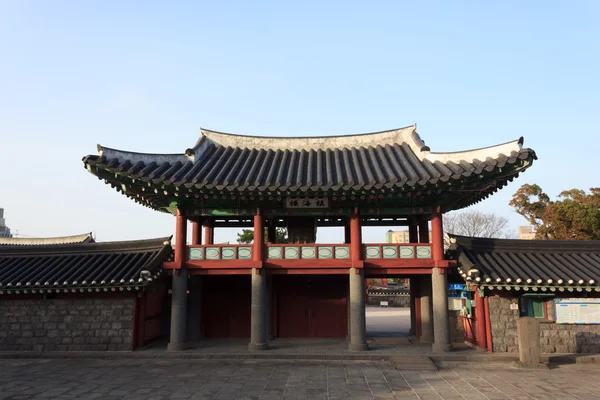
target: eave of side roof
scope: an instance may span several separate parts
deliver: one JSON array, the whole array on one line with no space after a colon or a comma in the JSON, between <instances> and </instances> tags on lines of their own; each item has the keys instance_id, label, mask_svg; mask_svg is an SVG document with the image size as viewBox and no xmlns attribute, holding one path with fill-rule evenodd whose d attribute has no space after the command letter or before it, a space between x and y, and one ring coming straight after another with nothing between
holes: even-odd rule
<instances>
[{"instance_id":1,"label":"eave of side roof","mask_svg":"<svg viewBox=\"0 0 600 400\"><path fill-rule=\"evenodd\" d=\"M162 264L173 254L169 237L155 239L132 241L36 246L8 246L0 248L0 294L50 293L73 292L97 292L138 290L153 283L163 274Z\"/></svg>"},{"instance_id":2,"label":"eave of side roof","mask_svg":"<svg viewBox=\"0 0 600 400\"><path fill-rule=\"evenodd\" d=\"M451 235L451 241L456 241L453 245L459 264L461 274L465 280L490 289L498 290L551 291L575 291L600 292L600 241L540 241L476 238Z\"/></svg>"}]
</instances>

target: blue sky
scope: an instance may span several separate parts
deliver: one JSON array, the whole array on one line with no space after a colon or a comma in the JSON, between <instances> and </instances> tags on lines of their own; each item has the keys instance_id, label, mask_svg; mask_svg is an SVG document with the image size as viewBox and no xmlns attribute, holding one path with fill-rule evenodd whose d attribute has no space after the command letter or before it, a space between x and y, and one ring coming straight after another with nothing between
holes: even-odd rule
<instances>
[{"instance_id":1,"label":"blue sky","mask_svg":"<svg viewBox=\"0 0 600 400\"><path fill-rule=\"evenodd\" d=\"M96 154L96 144L141 152L182 152L196 141L200 127L228 132L270 136L330 135L378 131L418 123L419 133L433 151L454 151L493 145L525 136L525 145L536 150L540 160L516 181L475 208L507 216L514 228L525 222L508 205L511 196L523 183L538 183L551 197L566 189L599 186L598 172L600 113L600 3L595 1L409 2L236 2L0 1L0 202L9 226L25 236L52 236L94 231L100 241L167 236L174 231L174 218L142 207L120 195L86 172L80 160L86 154ZM384 230L370 229L364 238L372 242L385 241ZM216 232L216 241L235 240L234 231ZM338 237L323 231L319 241L340 241Z\"/></svg>"}]
</instances>

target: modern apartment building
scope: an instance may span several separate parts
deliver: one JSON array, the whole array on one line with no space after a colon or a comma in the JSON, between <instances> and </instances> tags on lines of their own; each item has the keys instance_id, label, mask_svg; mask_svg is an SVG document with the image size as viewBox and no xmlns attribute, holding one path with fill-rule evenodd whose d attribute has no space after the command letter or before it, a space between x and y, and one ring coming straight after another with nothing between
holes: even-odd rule
<instances>
[{"instance_id":1,"label":"modern apartment building","mask_svg":"<svg viewBox=\"0 0 600 400\"><path fill-rule=\"evenodd\" d=\"M12 235L9 228L5 225L4 213L4 209L0 207L0 237L8 238L12 237Z\"/></svg>"}]
</instances>

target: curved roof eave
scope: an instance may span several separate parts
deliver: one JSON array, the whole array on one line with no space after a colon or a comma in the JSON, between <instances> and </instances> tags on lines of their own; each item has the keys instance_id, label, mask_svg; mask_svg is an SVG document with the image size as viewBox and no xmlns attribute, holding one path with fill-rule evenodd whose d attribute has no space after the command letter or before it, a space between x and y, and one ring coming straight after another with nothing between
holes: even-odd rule
<instances>
[{"instance_id":1,"label":"curved roof eave","mask_svg":"<svg viewBox=\"0 0 600 400\"><path fill-rule=\"evenodd\" d=\"M61 245L70 244L93 243L94 240L91 232L83 234L59 237L37 238L0 238L0 246L44 246Z\"/></svg>"}]
</instances>

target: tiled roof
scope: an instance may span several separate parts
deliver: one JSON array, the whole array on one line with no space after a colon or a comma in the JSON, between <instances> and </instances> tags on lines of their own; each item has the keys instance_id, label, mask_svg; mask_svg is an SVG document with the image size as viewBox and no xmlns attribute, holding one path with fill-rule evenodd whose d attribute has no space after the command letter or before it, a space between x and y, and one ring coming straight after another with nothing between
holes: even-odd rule
<instances>
[{"instance_id":1,"label":"tiled roof","mask_svg":"<svg viewBox=\"0 0 600 400\"><path fill-rule=\"evenodd\" d=\"M62 245L6 246L0 247L0 294L47 293L66 291L102 291L138 288L151 284L162 272L161 265L172 253L169 237L158 239L116 242L66 244Z\"/></svg>"},{"instance_id":2,"label":"tiled roof","mask_svg":"<svg viewBox=\"0 0 600 400\"><path fill-rule=\"evenodd\" d=\"M86 234L59 237L39 238L0 238L0 246L18 246L41 245L58 245L80 243L93 243L94 241L92 233L84 233Z\"/></svg>"},{"instance_id":3,"label":"tiled roof","mask_svg":"<svg viewBox=\"0 0 600 400\"><path fill-rule=\"evenodd\" d=\"M493 239L451 236L451 240L456 240L454 245L462 274L465 280L499 290L512 287L522 287L545 291L563 291L565 287L570 291L574 290L600 291L600 241L557 241Z\"/></svg>"},{"instance_id":4,"label":"tiled roof","mask_svg":"<svg viewBox=\"0 0 600 400\"><path fill-rule=\"evenodd\" d=\"M123 178L159 187L154 192L160 195L170 187L180 190L193 189L202 192L215 191L219 192L250 193L266 192L279 193L292 192L298 194L374 190L385 191L405 189L413 190L436 189L439 184L477 177L481 174L495 174L504 179L526 169L536 157L534 150L522 148L522 139L495 146L463 152L445 153L431 152L416 132L416 125L404 128L369 134L325 137L279 138L234 135L205 130L195 146L180 154L149 154L129 152L98 146L98 154L84 157L84 164L92 172L132 197ZM146 196L153 196L152 190L146 189ZM101 171L106 171L107 176L101 176ZM487 195L484 189L479 196Z\"/></svg>"}]
</instances>

